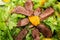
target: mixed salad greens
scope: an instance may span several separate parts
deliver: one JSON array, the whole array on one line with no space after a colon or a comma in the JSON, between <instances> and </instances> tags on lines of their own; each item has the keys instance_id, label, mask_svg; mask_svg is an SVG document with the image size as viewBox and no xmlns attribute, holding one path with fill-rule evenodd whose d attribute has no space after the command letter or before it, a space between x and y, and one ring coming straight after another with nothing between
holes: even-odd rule
<instances>
[{"instance_id":1,"label":"mixed salad greens","mask_svg":"<svg viewBox=\"0 0 60 40\"><path fill-rule=\"evenodd\" d=\"M18 28L16 27L17 25L18 20L21 19L25 18L27 16L20 14L12 14L11 16L11 10L18 5L23 6L25 5L23 4L27 1L25 0L0 0L0 40L16 40L13 38L16 36L17 36L19 32L24 28L22 27L23 28ZM42 22L45 24L51 29L52 33L55 33L52 38L45 38L42 34L41 32L40 37L40 39L43 40L60 40L60 2L56 0L32 0L34 3L34 9L39 8L37 7L42 7L40 8L45 9L51 6L52 7L55 9L54 15L51 16ZM28 34L27 34L25 39L23 40L33 40L32 36L31 35L31 30L33 29L29 29L27 24L26 28L29 30ZM13 37L13 36L14 36L14 37Z\"/></svg>"}]
</instances>

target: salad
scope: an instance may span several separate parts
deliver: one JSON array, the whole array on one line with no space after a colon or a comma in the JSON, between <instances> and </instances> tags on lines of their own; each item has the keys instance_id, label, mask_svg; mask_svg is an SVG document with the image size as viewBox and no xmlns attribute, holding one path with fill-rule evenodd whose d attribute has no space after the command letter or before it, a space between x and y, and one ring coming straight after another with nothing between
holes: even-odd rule
<instances>
[{"instance_id":1,"label":"salad","mask_svg":"<svg viewBox=\"0 0 60 40\"><path fill-rule=\"evenodd\" d=\"M0 40L60 40L60 0L0 0Z\"/></svg>"}]
</instances>

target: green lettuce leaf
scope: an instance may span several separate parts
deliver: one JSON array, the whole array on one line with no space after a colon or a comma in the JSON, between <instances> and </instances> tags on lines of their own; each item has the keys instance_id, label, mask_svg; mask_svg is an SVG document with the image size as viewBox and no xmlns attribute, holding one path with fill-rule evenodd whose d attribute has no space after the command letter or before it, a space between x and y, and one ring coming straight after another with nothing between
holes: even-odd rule
<instances>
[{"instance_id":1,"label":"green lettuce leaf","mask_svg":"<svg viewBox=\"0 0 60 40\"><path fill-rule=\"evenodd\" d=\"M29 30L28 34L26 36L26 40L33 40L32 35L32 30Z\"/></svg>"},{"instance_id":2,"label":"green lettuce leaf","mask_svg":"<svg viewBox=\"0 0 60 40\"><path fill-rule=\"evenodd\" d=\"M0 22L0 30L6 30L7 28L6 23L4 22Z\"/></svg>"},{"instance_id":3,"label":"green lettuce leaf","mask_svg":"<svg viewBox=\"0 0 60 40\"><path fill-rule=\"evenodd\" d=\"M54 9L60 13L60 2L59 2L53 6Z\"/></svg>"},{"instance_id":4,"label":"green lettuce leaf","mask_svg":"<svg viewBox=\"0 0 60 40\"><path fill-rule=\"evenodd\" d=\"M42 7L47 8L51 6L55 6L53 5L58 1L56 0L48 0L44 5L44 6Z\"/></svg>"},{"instance_id":5,"label":"green lettuce leaf","mask_svg":"<svg viewBox=\"0 0 60 40\"><path fill-rule=\"evenodd\" d=\"M54 30L56 30L57 25L57 21L55 17L56 16L52 16L47 19L43 21L45 22L44 23L50 27L52 31L53 34Z\"/></svg>"},{"instance_id":6,"label":"green lettuce leaf","mask_svg":"<svg viewBox=\"0 0 60 40\"><path fill-rule=\"evenodd\" d=\"M9 17L7 25L8 26L10 30L14 28L12 27L16 27L17 25L18 20L22 18L25 18L26 16L19 14L13 14Z\"/></svg>"}]
</instances>

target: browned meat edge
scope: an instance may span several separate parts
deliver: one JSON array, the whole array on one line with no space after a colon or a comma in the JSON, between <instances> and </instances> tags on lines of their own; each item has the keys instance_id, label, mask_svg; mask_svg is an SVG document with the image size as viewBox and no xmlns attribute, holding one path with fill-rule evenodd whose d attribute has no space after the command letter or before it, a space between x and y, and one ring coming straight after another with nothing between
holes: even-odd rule
<instances>
[{"instance_id":1,"label":"browned meat edge","mask_svg":"<svg viewBox=\"0 0 60 40\"><path fill-rule=\"evenodd\" d=\"M17 26L19 27L20 26L24 26L28 24L29 23L29 19L28 18L24 18L24 19L18 21Z\"/></svg>"},{"instance_id":2,"label":"browned meat edge","mask_svg":"<svg viewBox=\"0 0 60 40\"><path fill-rule=\"evenodd\" d=\"M25 7L18 6L14 8L12 12L12 13L23 14L27 16L31 16L33 14L31 13L24 8Z\"/></svg>"},{"instance_id":3,"label":"browned meat edge","mask_svg":"<svg viewBox=\"0 0 60 40\"><path fill-rule=\"evenodd\" d=\"M18 35L15 40L23 40L23 39L27 34L28 31L25 29L23 29Z\"/></svg>"},{"instance_id":4,"label":"browned meat edge","mask_svg":"<svg viewBox=\"0 0 60 40\"><path fill-rule=\"evenodd\" d=\"M27 0L25 4L25 6L26 10L30 11L33 10L33 5L32 0Z\"/></svg>"},{"instance_id":5,"label":"browned meat edge","mask_svg":"<svg viewBox=\"0 0 60 40\"><path fill-rule=\"evenodd\" d=\"M41 14L41 10L42 9L38 8L34 11L34 16L39 16Z\"/></svg>"},{"instance_id":6,"label":"browned meat edge","mask_svg":"<svg viewBox=\"0 0 60 40\"><path fill-rule=\"evenodd\" d=\"M44 24L41 24L37 26L38 29L41 33L42 31L42 34L46 37L52 37L52 33L50 29L45 26Z\"/></svg>"},{"instance_id":7,"label":"browned meat edge","mask_svg":"<svg viewBox=\"0 0 60 40\"><path fill-rule=\"evenodd\" d=\"M40 19L43 20L52 15L54 11L54 9L50 7L51 8L47 8L40 16Z\"/></svg>"},{"instance_id":8,"label":"browned meat edge","mask_svg":"<svg viewBox=\"0 0 60 40\"><path fill-rule=\"evenodd\" d=\"M38 30L39 29L34 29L32 32L33 39L36 40L40 40L40 34Z\"/></svg>"},{"instance_id":9,"label":"browned meat edge","mask_svg":"<svg viewBox=\"0 0 60 40\"><path fill-rule=\"evenodd\" d=\"M33 4L32 0L27 0L25 4L25 7L28 12L29 10L29 14L33 15L34 11L33 10Z\"/></svg>"}]
</instances>

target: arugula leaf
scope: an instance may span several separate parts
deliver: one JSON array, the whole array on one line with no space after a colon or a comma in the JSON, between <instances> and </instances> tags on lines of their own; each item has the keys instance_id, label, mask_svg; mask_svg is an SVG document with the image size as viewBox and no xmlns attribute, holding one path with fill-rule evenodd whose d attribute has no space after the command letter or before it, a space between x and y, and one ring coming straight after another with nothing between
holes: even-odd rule
<instances>
[{"instance_id":1,"label":"arugula leaf","mask_svg":"<svg viewBox=\"0 0 60 40\"><path fill-rule=\"evenodd\" d=\"M60 30L60 16L58 12L56 11L55 10L55 14L57 21L57 28L55 29Z\"/></svg>"},{"instance_id":2,"label":"arugula leaf","mask_svg":"<svg viewBox=\"0 0 60 40\"><path fill-rule=\"evenodd\" d=\"M7 28L6 23L4 22L0 22L0 30L6 30Z\"/></svg>"},{"instance_id":3,"label":"arugula leaf","mask_svg":"<svg viewBox=\"0 0 60 40\"><path fill-rule=\"evenodd\" d=\"M27 0L19 0L18 5L23 6L24 6L24 5L26 1Z\"/></svg>"},{"instance_id":4,"label":"arugula leaf","mask_svg":"<svg viewBox=\"0 0 60 40\"><path fill-rule=\"evenodd\" d=\"M60 13L60 2L59 2L53 6L54 9Z\"/></svg>"},{"instance_id":5,"label":"arugula leaf","mask_svg":"<svg viewBox=\"0 0 60 40\"><path fill-rule=\"evenodd\" d=\"M39 5L40 0L35 1L37 0L32 0L34 4L33 8L35 9L41 6L40 5L40 3Z\"/></svg>"},{"instance_id":6,"label":"arugula leaf","mask_svg":"<svg viewBox=\"0 0 60 40\"><path fill-rule=\"evenodd\" d=\"M3 8L5 7L1 8L0 6L0 21L6 21L9 15L8 13L9 9L10 8ZM6 9L7 9L7 10L6 11Z\"/></svg>"},{"instance_id":7,"label":"arugula leaf","mask_svg":"<svg viewBox=\"0 0 60 40\"><path fill-rule=\"evenodd\" d=\"M60 40L60 30L56 30L56 34L55 38L59 39Z\"/></svg>"},{"instance_id":8,"label":"arugula leaf","mask_svg":"<svg viewBox=\"0 0 60 40\"><path fill-rule=\"evenodd\" d=\"M10 40L14 40L13 39L11 35L9 30L7 30L8 39Z\"/></svg>"},{"instance_id":9,"label":"arugula leaf","mask_svg":"<svg viewBox=\"0 0 60 40\"><path fill-rule=\"evenodd\" d=\"M50 27L52 31L53 34L54 30L56 30L57 25L57 21L54 15L52 17L51 15L48 19L44 20L44 23Z\"/></svg>"},{"instance_id":10,"label":"arugula leaf","mask_svg":"<svg viewBox=\"0 0 60 40\"><path fill-rule=\"evenodd\" d=\"M8 26L10 30L14 28L12 27L16 27L17 25L18 20L22 18L25 18L26 16L19 14L13 14L9 17L7 25Z\"/></svg>"},{"instance_id":11,"label":"arugula leaf","mask_svg":"<svg viewBox=\"0 0 60 40\"><path fill-rule=\"evenodd\" d=\"M29 30L29 32L26 36L26 40L33 40L32 36L31 32L32 34L32 30Z\"/></svg>"},{"instance_id":12,"label":"arugula leaf","mask_svg":"<svg viewBox=\"0 0 60 40\"><path fill-rule=\"evenodd\" d=\"M44 6L42 7L47 8L51 6L55 6L53 5L58 1L56 0L48 0L44 5Z\"/></svg>"},{"instance_id":13,"label":"arugula leaf","mask_svg":"<svg viewBox=\"0 0 60 40\"><path fill-rule=\"evenodd\" d=\"M17 36L18 34L21 30L21 28L14 28L10 31L12 36Z\"/></svg>"},{"instance_id":14,"label":"arugula leaf","mask_svg":"<svg viewBox=\"0 0 60 40\"><path fill-rule=\"evenodd\" d=\"M48 24L48 27L50 27L52 31L53 34L54 30L56 30L54 31L60 30L60 16L58 12L56 10L53 16L50 16L50 17L43 21L47 26Z\"/></svg>"},{"instance_id":15,"label":"arugula leaf","mask_svg":"<svg viewBox=\"0 0 60 40\"><path fill-rule=\"evenodd\" d=\"M0 40L13 40L12 36L11 35L9 30L7 29L8 30L3 30L5 31L0 30Z\"/></svg>"},{"instance_id":16,"label":"arugula leaf","mask_svg":"<svg viewBox=\"0 0 60 40\"><path fill-rule=\"evenodd\" d=\"M35 9L41 6L39 5L41 4L36 3L36 5L35 3L33 8Z\"/></svg>"},{"instance_id":17,"label":"arugula leaf","mask_svg":"<svg viewBox=\"0 0 60 40\"><path fill-rule=\"evenodd\" d=\"M24 6L24 4L26 0L12 0L12 2L16 5Z\"/></svg>"},{"instance_id":18,"label":"arugula leaf","mask_svg":"<svg viewBox=\"0 0 60 40\"><path fill-rule=\"evenodd\" d=\"M4 40L6 36L6 35L5 31L1 31L0 29L0 40Z\"/></svg>"},{"instance_id":19,"label":"arugula leaf","mask_svg":"<svg viewBox=\"0 0 60 40\"><path fill-rule=\"evenodd\" d=\"M38 1L35 0L31 0L35 3L37 3L41 0L36 0Z\"/></svg>"}]
</instances>

